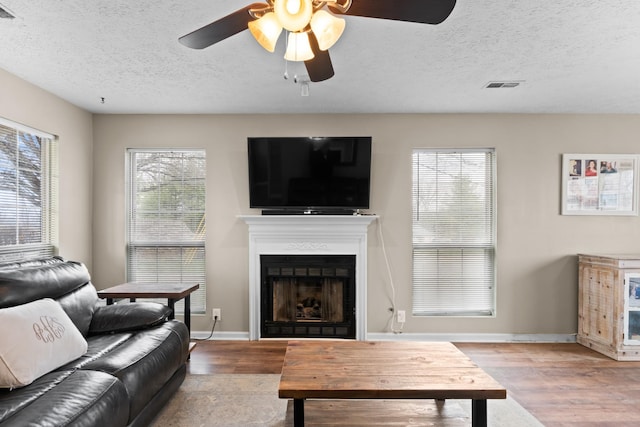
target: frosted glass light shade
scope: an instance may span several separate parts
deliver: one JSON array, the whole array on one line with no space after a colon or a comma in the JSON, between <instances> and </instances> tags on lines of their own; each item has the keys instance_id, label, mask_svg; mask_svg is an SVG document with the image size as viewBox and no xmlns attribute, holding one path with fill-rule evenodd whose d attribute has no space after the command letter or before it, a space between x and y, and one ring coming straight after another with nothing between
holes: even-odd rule
<instances>
[{"instance_id":1,"label":"frosted glass light shade","mask_svg":"<svg viewBox=\"0 0 640 427\"><path fill-rule=\"evenodd\" d=\"M282 27L274 12L270 12L256 20L248 22L248 27L251 33L259 44L265 49L270 52L274 52L277 41L282 31Z\"/></svg>"},{"instance_id":2,"label":"frosted glass light shade","mask_svg":"<svg viewBox=\"0 0 640 427\"><path fill-rule=\"evenodd\" d=\"M274 11L282 26L289 31L293 32L300 31L309 24L313 11L312 0L275 0L274 5Z\"/></svg>"},{"instance_id":3,"label":"frosted glass light shade","mask_svg":"<svg viewBox=\"0 0 640 427\"><path fill-rule=\"evenodd\" d=\"M309 41L308 33L304 32L298 33L289 33L287 49L284 58L289 61L306 61L314 58L314 54L311 48Z\"/></svg>"},{"instance_id":4,"label":"frosted glass light shade","mask_svg":"<svg viewBox=\"0 0 640 427\"><path fill-rule=\"evenodd\" d=\"M345 28L345 20L334 16L323 10L318 10L313 16L311 20L311 27L317 39L319 48L324 51L328 50L332 46L336 43L342 34Z\"/></svg>"}]
</instances>

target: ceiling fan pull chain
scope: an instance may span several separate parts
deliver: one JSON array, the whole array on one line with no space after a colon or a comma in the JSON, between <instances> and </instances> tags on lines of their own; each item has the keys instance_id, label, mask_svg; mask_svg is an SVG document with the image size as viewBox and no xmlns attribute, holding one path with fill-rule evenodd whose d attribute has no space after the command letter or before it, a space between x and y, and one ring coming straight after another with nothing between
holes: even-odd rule
<instances>
[{"instance_id":1,"label":"ceiling fan pull chain","mask_svg":"<svg viewBox=\"0 0 640 427\"><path fill-rule=\"evenodd\" d=\"M285 57L284 59L285 63L285 69L284 74L283 76L285 80L288 80L289 76L288 71L288 61ZM285 52L287 51L288 45L288 32L289 31L285 30Z\"/></svg>"}]
</instances>

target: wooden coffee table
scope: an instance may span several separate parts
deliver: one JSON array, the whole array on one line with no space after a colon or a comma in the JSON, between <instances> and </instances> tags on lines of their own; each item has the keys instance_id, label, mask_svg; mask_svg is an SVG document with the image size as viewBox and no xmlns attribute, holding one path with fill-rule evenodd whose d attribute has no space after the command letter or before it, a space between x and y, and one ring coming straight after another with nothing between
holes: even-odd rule
<instances>
[{"instance_id":1,"label":"wooden coffee table","mask_svg":"<svg viewBox=\"0 0 640 427\"><path fill-rule=\"evenodd\" d=\"M352 341L307 340L288 342L279 387L279 398L294 399L294 427L304 427L304 399L472 399L472 427L487 426L487 399L506 399L506 389L498 383L452 344L447 342L426 342L388 341L382 342Z\"/></svg>"}]
</instances>

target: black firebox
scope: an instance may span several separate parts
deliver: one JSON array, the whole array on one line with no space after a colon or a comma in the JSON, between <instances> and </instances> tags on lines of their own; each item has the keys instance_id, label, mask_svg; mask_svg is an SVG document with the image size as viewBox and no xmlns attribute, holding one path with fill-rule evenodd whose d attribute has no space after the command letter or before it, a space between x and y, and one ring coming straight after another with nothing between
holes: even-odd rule
<instances>
[{"instance_id":1,"label":"black firebox","mask_svg":"<svg viewBox=\"0 0 640 427\"><path fill-rule=\"evenodd\" d=\"M261 255L261 338L334 338L355 339L355 267L356 259L355 255Z\"/></svg>"}]
</instances>

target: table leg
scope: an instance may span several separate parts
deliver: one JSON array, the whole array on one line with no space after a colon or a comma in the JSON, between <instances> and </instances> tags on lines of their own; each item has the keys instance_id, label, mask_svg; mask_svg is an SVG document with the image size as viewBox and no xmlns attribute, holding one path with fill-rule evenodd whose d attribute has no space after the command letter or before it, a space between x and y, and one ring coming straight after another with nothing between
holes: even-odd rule
<instances>
[{"instance_id":1,"label":"table leg","mask_svg":"<svg viewBox=\"0 0 640 427\"><path fill-rule=\"evenodd\" d=\"M106 300L106 304L108 305L112 305L114 303L114 299L112 298L107 298Z\"/></svg>"},{"instance_id":2,"label":"table leg","mask_svg":"<svg viewBox=\"0 0 640 427\"><path fill-rule=\"evenodd\" d=\"M478 400L474 399L472 401L472 427L487 427L487 399L482 399Z\"/></svg>"},{"instance_id":3,"label":"table leg","mask_svg":"<svg viewBox=\"0 0 640 427\"><path fill-rule=\"evenodd\" d=\"M168 298L168 306L171 310L171 314L170 312L168 319L172 321L175 317L175 300L172 298Z\"/></svg>"},{"instance_id":4,"label":"table leg","mask_svg":"<svg viewBox=\"0 0 640 427\"><path fill-rule=\"evenodd\" d=\"M293 400L294 408L294 427L304 427L304 399L295 399Z\"/></svg>"},{"instance_id":5,"label":"table leg","mask_svg":"<svg viewBox=\"0 0 640 427\"><path fill-rule=\"evenodd\" d=\"M190 302L190 295L187 295L184 299L184 322L188 329L190 334L191 328L191 323Z\"/></svg>"},{"instance_id":6,"label":"table leg","mask_svg":"<svg viewBox=\"0 0 640 427\"><path fill-rule=\"evenodd\" d=\"M130 298L130 301L131 303L136 302L136 298Z\"/></svg>"}]
</instances>

